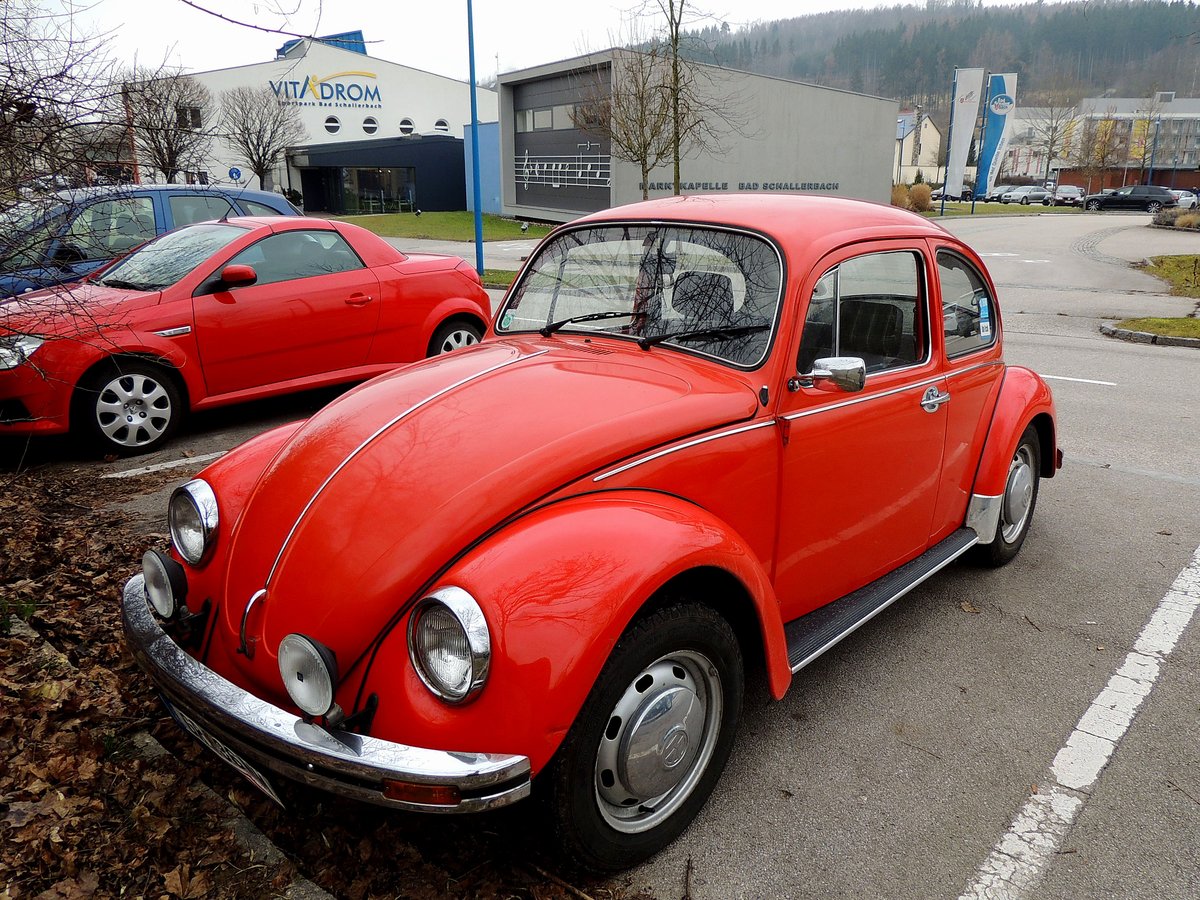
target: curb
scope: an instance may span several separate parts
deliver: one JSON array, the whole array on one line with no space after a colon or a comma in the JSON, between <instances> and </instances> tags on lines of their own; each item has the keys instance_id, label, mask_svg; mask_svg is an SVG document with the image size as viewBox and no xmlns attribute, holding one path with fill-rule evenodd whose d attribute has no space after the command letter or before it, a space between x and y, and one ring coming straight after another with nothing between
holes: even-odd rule
<instances>
[{"instance_id":1,"label":"curb","mask_svg":"<svg viewBox=\"0 0 1200 900\"><path fill-rule=\"evenodd\" d=\"M1102 324L1099 331L1103 334L1121 340L1129 342L1162 346L1190 347L1200 349L1200 338L1176 337L1162 335L1146 332L1132 331L1107 324Z\"/></svg>"},{"instance_id":2,"label":"curb","mask_svg":"<svg viewBox=\"0 0 1200 900\"><path fill-rule=\"evenodd\" d=\"M294 863L280 850L231 802L218 794L200 780L197 785L205 795L223 806L225 813L221 823L232 830L236 842L252 861L273 865L286 863L297 871ZM24 621L16 619L10 623L11 633L33 644L35 657L47 668L56 667L75 669L69 659ZM279 895L294 900L336 900L335 897L298 873ZM130 736L137 755L148 763L171 754L149 732L141 731Z\"/></svg>"}]
</instances>

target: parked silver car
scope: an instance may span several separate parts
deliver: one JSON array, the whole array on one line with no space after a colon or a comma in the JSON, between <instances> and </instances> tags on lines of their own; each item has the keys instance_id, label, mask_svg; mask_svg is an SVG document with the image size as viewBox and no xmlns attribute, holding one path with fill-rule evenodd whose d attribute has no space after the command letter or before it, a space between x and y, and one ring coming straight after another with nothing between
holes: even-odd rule
<instances>
[{"instance_id":1,"label":"parked silver car","mask_svg":"<svg viewBox=\"0 0 1200 900\"><path fill-rule=\"evenodd\" d=\"M1018 203L1022 205L1028 205L1032 203L1041 203L1051 195L1051 191L1039 186L1027 185L1014 188L1000 197L1000 202L1005 203Z\"/></svg>"}]
</instances>

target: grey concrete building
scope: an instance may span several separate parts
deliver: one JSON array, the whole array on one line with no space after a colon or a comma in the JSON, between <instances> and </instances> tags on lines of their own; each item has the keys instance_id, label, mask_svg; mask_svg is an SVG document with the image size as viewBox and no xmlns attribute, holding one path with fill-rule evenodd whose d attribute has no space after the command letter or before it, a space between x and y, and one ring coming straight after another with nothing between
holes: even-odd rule
<instances>
[{"instance_id":1,"label":"grey concrete building","mask_svg":"<svg viewBox=\"0 0 1200 900\"><path fill-rule=\"evenodd\" d=\"M887 202L891 192L897 101L711 66L700 66L700 79L713 107L729 111L728 117L713 115L708 121L718 131L719 150L688 152L680 165L683 194L742 192L817 193ZM502 202L505 215L565 222L586 213L643 199L641 168L613 153L602 129L588 128L588 117L630 70L632 51L611 50L500 75L500 98ZM673 178L670 163L653 170L648 181L650 197L671 195Z\"/></svg>"}]
</instances>

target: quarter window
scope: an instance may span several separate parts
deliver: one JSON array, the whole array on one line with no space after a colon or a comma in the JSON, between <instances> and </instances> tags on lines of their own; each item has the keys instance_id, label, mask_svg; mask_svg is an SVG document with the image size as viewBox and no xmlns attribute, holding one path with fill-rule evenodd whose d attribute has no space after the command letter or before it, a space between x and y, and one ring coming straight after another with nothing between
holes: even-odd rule
<instances>
[{"instance_id":1,"label":"quarter window","mask_svg":"<svg viewBox=\"0 0 1200 900\"><path fill-rule=\"evenodd\" d=\"M866 255L845 261L822 276L815 287L809 305L797 361L798 371L803 374L812 372L815 360L829 356L846 356L863 358L868 374L912 365L927 359L928 331L922 293L921 265L917 253L892 252Z\"/></svg>"},{"instance_id":2,"label":"quarter window","mask_svg":"<svg viewBox=\"0 0 1200 900\"><path fill-rule=\"evenodd\" d=\"M952 357L994 344L996 334L995 307L984 280L967 261L955 254L943 251L937 254L938 272L941 289L943 328L947 356Z\"/></svg>"},{"instance_id":3,"label":"quarter window","mask_svg":"<svg viewBox=\"0 0 1200 900\"><path fill-rule=\"evenodd\" d=\"M333 231L289 231L270 236L247 248L226 264L250 265L258 276L255 284L261 285L364 268L363 263L341 236Z\"/></svg>"}]
</instances>

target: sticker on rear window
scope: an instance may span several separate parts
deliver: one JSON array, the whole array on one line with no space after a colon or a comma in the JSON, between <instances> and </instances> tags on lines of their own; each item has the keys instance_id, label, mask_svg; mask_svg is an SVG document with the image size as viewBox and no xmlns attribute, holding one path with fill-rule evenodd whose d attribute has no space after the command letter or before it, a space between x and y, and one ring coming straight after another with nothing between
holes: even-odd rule
<instances>
[{"instance_id":1,"label":"sticker on rear window","mask_svg":"<svg viewBox=\"0 0 1200 900\"><path fill-rule=\"evenodd\" d=\"M987 297L980 297L979 303L980 311L980 337L990 340L991 334L990 317L988 301Z\"/></svg>"}]
</instances>

